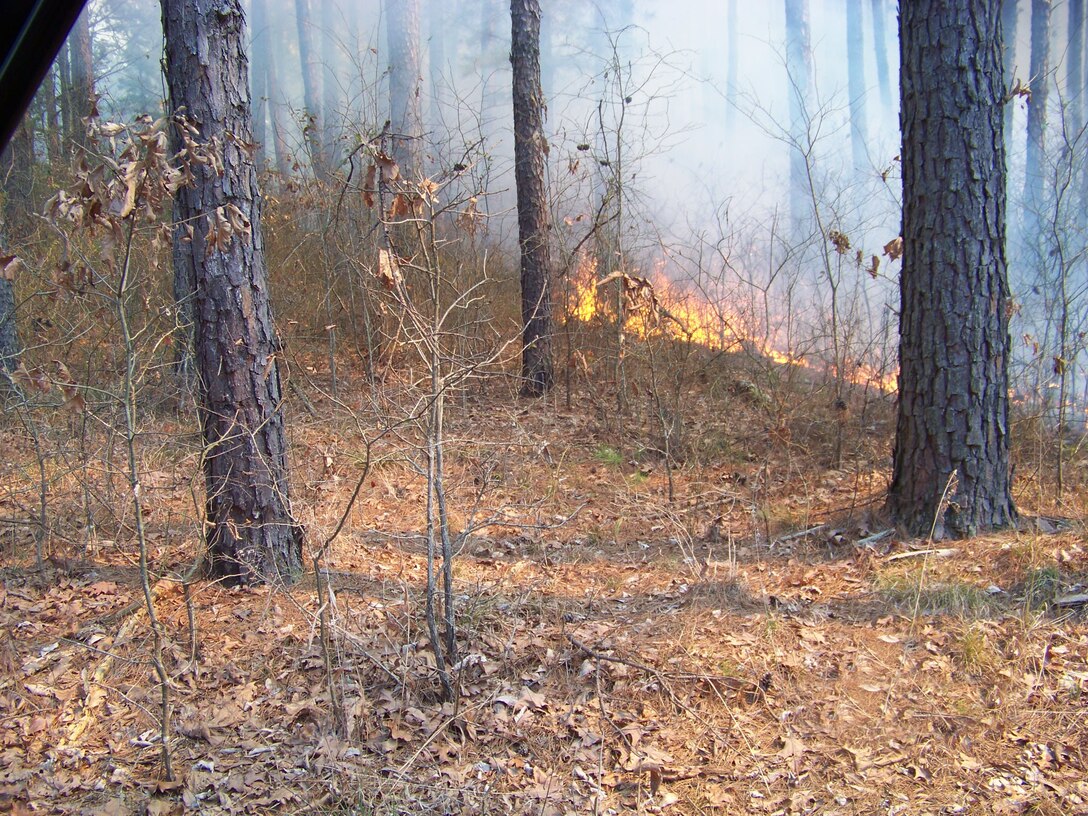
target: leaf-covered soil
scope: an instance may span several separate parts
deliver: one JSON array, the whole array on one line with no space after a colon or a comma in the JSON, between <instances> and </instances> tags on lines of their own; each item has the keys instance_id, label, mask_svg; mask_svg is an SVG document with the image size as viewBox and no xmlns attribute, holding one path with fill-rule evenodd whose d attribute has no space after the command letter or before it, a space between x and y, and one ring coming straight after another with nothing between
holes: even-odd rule
<instances>
[{"instance_id":1,"label":"leaf-covered soil","mask_svg":"<svg viewBox=\"0 0 1088 816\"><path fill-rule=\"evenodd\" d=\"M320 564L295 585L233 590L202 579L181 581L197 550L198 458L184 415L151 415L141 429L153 593L164 633L171 706L169 747L176 780L164 776L159 723L161 704L123 474L104 465L73 466L70 420L42 415L52 518L41 568L33 560L39 469L24 425L6 416L0 444L5 567L0 595L0 802L11 812L123 813L765 813L769 814L1088 813L1088 627L1078 602L1088 562L1081 525L1026 524L1024 529L962 541L926 542L887 533L879 520L889 433L886 401L844 420L847 448L838 468L823 465L831 435L812 415L818 392L772 404L741 387L694 389L684 403L685 452L670 465L657 454L641 397L622 420L609 399L584 386L542 402L519 401L497 386L450 395L446 481L454 529L488 521L456 545L457 701L442 701L424 616L426 565L418 437L409 425L378 440L356 506ZM336 400L304 380L291 399L294 504L315 550L334 529L361 472L366 442L412 400L389 383L373 388L342 373Z\"/></svg>"}]
</instances>

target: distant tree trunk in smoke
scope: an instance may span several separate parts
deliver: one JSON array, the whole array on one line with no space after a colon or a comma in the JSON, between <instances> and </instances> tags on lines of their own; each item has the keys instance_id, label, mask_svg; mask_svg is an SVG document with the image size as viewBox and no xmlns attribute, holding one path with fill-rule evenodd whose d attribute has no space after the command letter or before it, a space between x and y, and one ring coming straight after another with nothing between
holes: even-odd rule
<instances>
[{"instance_id":1,"label":"distant tree trunk in smoke","mask_svg":"<svg viewBox=\"0 0 1088 816\"><path fill-rule=\"evenodd\" d=\"M867 149L868 133L866 117L864 66L865 56L862 20L862 0L847 0L848 84L851 140L854 171L859 174L870 166Z\"/></svg>"},{"instance_id":2,"label":"distant tree trunk in smoke","mask_svg":"<svg viewBox=\"0 0 1088 816\"><path fill-rule=\"evenodd\" d=\"M452 24L452 17L447 16L448 0L427 0L427 17L429 21L428 46L428 71L430 84L428 120L429 128L436 133L442 132L444 128L446 93L449 81L445 74L447 67L446 43L447 27Z\"/></svg>"},{"instance_id":3,"label":"distant tree trunk in smoke","mask_svg":"<svg viewBox=\"0 0 1088 816\"><path fill-rule=\"evenodd\" d=\"M419 0L386 0L385 5L389 60L390 127L392 136L393 158L398 164L403 177L412 181L417 180L422 170L421 62L419 44Z\"/></svg>"},{"instance_id":4,"label":"distant tree trunk in smoke","mask_svg":"<svg viewBox=\"0 0 1088 816\"><path fill-rule=\"evenodd\" d=\"M257 146L257 154L258 166L263 170L269 163L269 154L266 121L270 104L270 98L267 85L268 70L267 65L270 50L269 45L268 18L266 4L267 0L250 0L250 80L252 107L253 136Z\"/></svg>"},{"instance_id":5,"label":"distant tree trunk in smoke","mask_svg":"<svg viewBox=\"0 0 1088 816\"><path fill-rule=\"evenodd\" d=\"M810 91L812 70L811 41L808 0L785 0L786 34L787 39L786 46L787 91L790 105L790 191L791 235L792 241L799 242L808 237L809 231L807 227L811 210L807 161L810 150L808 113L806 104Z\"/></svg>"},{"instance_id":6,"label":"distant tree trunk in smoke","mask_svg":"<svg viewBox=\"0 0 1088 816\"><path fill-rule=\"evenodd\" d=\"M313 16L309 0L295 0L296 24L303 85L303 94L306 120L304 131L314 176L320 180L325 180L327 167L322 143L323 129L323 120L319 97L320 75L320 63L315 53Z\"/></svg>"},{"instance_id":7,"label":"distant tree trunk in smoke","mask_svg":"<svg viewBox=\"0 0 1088 816\"><path fill-rule=\"evenodd\" d=\"M1084 49L1084 0L1069 0L1068 11L1068 45L1067 50L1068 58L1066 86L1066 97L1068 101L1071 133L1077 134L1084 123L1083 75Z\"/></svg>"},{"instance_id":8,"label":"distant tree trunk in smoke","mask_svg":"<svg viewBox=\"0 0 1088 816\"><path fill-rule=\"evenodd\" d=\"M1003 65L1007 83L1015 82L1016 66L1017 21L1019 0L1002 0L1002 23L1004 31ZM1005 138L1011 146L1013 135L1013 104L1005 104L1004 117Z\"/></svg>"},{"instance_id":9,"label":"distant tree trunk in smoke","mask_svg":"<svg viewBox=\"0 0 1088 816\"><path fill-rule=\"evenodd\" d=\"M546 139L543 124L543 105L540 70L539 38L541 14L539 0L511 0L514 140L521 268L521 295L523 324L522 393L531 396L541 396L552 386L550 270L549 227L545 166Z\"/></svg>"},{"instance_id":10,"label":"distant tree trunk in smoke","mask_svg":"<svg viewBox=\"0 0 1088 816\"><path fill-rule=\"evenodd\" d=\"M887 505L895 520L913 535L970 535L1015 523L1016 513L1010 492L1008 291L1005 250L1005 158L1002 104L1006 91L1003 74L1000 8L991 0L911 0L900 5L900 67L903 192L903 266L901 276L899 393L892 479Z\"/></svg>"},{"instance_id":11,"label":"distant tree trunk in smoke","mask_svg":"<svg viewBox=\"0 0 1088 816\"><path fill-rule=\"evenodd\" d=\"M726 81L725 85L727 125L731 125L736 120L737 112L737 98L739 82L739 75L738 0L728 0L726 23Z\"/></svg>"},{"instance_id":12,"label":"distant tree trunk in smoke","mask_svg":"<svg viewBox=\"0 0 1088 816\"><path fill-rule=\"evenodd\" d=\"M1049 48L1051 0L1032 0L1030 75L1031 95L1028 104L1027 136L1024 197L1024 216L1023 235L1028 240L1034 241L1039 235L1040 216L1045 205L1046 181L1045 157L1046 145L1046 123L1049 81Z\"/></svg>"},{"instance_id":13,"label":"distant tree trunk in smoke","mask_svg":"<svg viewBox=\"0 0 1088 816\"><path fill-rule=\"evenodd\" d=\"M247 584L276 581L293 582L301 572L303 530L291 513L288 487L287 442L278 362L281 352L272 319L261 227L261 202L255 167L244 147L252 138L244 16L240 0L161 0L171 114L184 107L199 142L220 141L222 169L192 163L193 184L178 190L175 203L174 263L185 267L192 283L195 349L198 372L198 410L202 430L207 538L212 575ZM224 240L207 224L229 208L247 229Z\"/></svg>"},{"instance_id":14,"label":"distant tree trunk in smoke","mask_svg":"<svg viewBox=\"0 0 1088 816\"><path fill-rule=\"evenodd\" d=\"M877 77L883 110L891 110L893 105L890 77L886 27L887 0L872 0L873 34Z\"/></svg>"},{"instance_id":15,"label":"distant tree trunk in smoke","mask_svg":"<svg viewBox=\"0 0 1088 816\"><path fill-rule=\"evenodd\" d=\"M334 169L339 163L339 116L340 100L337 70L339 64L340 45L336 34L343 31L341 16L335 0L320 0L322 13L321 17L323 110L322 131L323 155L328 169Z\"/></svg>"},{"instance_id":16,"label":"distant tree trunk in smoke","mask_svg":"<svg viewBox=\"0 0 1088 816\"><path fill-rule=\"evenodd\" d=\"M85 8L78 18L69 36L68 45L70 61L71 83L69 94L71 102L72 129L71 138L80 147L87 147L86 122L96 109L96 100L92 45L88 19L89 9Z\"/></svg>"}]
</instances>

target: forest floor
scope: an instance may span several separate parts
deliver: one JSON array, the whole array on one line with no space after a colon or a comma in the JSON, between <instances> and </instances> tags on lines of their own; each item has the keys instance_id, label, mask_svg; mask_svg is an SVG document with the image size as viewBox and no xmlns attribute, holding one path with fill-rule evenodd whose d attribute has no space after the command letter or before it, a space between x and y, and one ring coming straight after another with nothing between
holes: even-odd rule
<instances>
[{"instance_id":1,"label":"forest floor","mask_svg":"<svg viewBox=\"0 0 1088 816\"><path fill-rule=\"evenodd\" d=\"M845 419L845 454L839 468L826 467L829 433L818 421L819 392L769 401L747 381L715 379L683 396L685 452L670 468L654 451L646 396L635 397L628 421L601 392L576 384L572 400L519 401L496 385L450 397L446 482L455 532L473 519L491 522L459 543L454 568L457 623L456 701L442 701L425 623L424 495L417 435L407 426L376 441L356 508L325 556L319 587L309 558L335 526L359 477L367 440L412 399L387 383L380 405L359 373L340 372L338 400L320 391L302 368L290 404L294 505L309 532L308 574L296 585L233 590L205 580L179 581L196 554L199 460L188 420L164 410L146 420L141 438L153 589L170 681L172 782L164 774L158 716L161 702L123 473L100 461L87 467L56 452L78 421L41 418L41 440L54 453L40 472L24 424L6 416L0 436L0 516L5 517L0 627L0 809L18 813L578 813L773 814L1088 813L1088 623L1076 597L1088 582L1083 495L1070 488L1063 508L1041 507L1029 462L1019 462L1018 501L1023 512L1073 516L1070 526L1028 520L1021 530L950 542L909 539L884 529L878 510L886 484L891 407L885 397ZM51 522L41 567L34 565L34 515L42 472L49 477Z\"/></svg>"}]
</instances>

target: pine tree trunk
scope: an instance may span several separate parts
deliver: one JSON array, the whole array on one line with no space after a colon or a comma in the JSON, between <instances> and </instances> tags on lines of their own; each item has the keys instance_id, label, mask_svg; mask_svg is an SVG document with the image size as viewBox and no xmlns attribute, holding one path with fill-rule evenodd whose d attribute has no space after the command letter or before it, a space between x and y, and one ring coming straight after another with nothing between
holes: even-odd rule
<instances>
[{"instance_id":1,"label":"pine tree trunk","mask_svg":"<svg viewBox=\"0 0 1088 816\"><path fill-rule=\"evenodd\" d=\"M550 272L549 217L545 179L545 156L546 138L543 126L543 104L540 73L539 36L541 14L539 0L511 0L514 134L515 138L515 169L521 254L521 289L523 328L523 346L522 359L523 393L534 396L543 395L552 386Z\"/></svg>"},{"instance_id":2,"label":"pine tree trunk","mask_svg":"<svg viewBox=\"0 0 1088 816\"><path fill-rule=\"evenodd\" d=\"M1073 135L1078 134L1084 122L1083 89L1084 23L1084 0L1069 0L1068 13L1068 42L1067 53L1068 57L1066 91L1070 115L1069 130Z\"/></svg>"},{"instance_id":3,"label":"pine tree trunk","mask_svg":"<svg viewBox=\"0 0 1088 816\"><path fill-rule=\"evenodd\" d=\"M809 202L809 185L806 153L810 150L806 105L811 83L812 63L808 0L785 0L787 45L786 56L790 118L790 185L791 239L798 244L808 237L811 206Z\"/></svg>"},{"instance_id":4,"label":"pine tree trunk","mask_svg":"<svg viewBox=\"0 0 1088 816\"><path fill-rule=\"evenodd\" d=\"M1010 493L1008 367L1010 348L1005 248L1005 158L1002 103L1004 91L1000 8L989 0L913 0L900 6L904 255L901 282L899 400L893 470L888 506L895 519L913 534L926 535L935 524L937 533L966 535L1011 524L1017 519ZM942 494L954 482L947 507L942 506Z\"/></svg>"},{"instance_id":5,"label":"pine tree trunk","mask_svg":"<svg viewBox=\"0 0 1088 816\"><path fill-rule=\"evenodd\" d=\"M869 167L867 148L868 135L866 117L864 69L865 56L862 13L862 0L848 0L846 12L847 18L848 70L848 84L851 140L853 164L855 173L860 173Z\"/></svg>"},{"instance_id":6,"label":"pine tree trunk","mask_svg":"<svg viewBox=\"0 0 1088 816\"><path fill-rule=\"evenodd\" d=\"M393 155L403 177L415 182L422 171L422 126L420 97L421 65L419 46L419 0L386 0L385 5L389 61L390 125Z\"/></svg>"},{"instance_id":7,"label":"pine tree trunk","mask_svg":"<svg viewBox=\"0 0 1088 816\"><path fill-rule=\"evenodd\" d=\"M270 53L266 68L266 84L273 142L275 149L277 171L281 179L287 179L291 174L291 153L286 136L286 128L283 105L279 100L275 55Z\"/></svg>"},{"instance_id":8,"label":"pine tree trunk","mask_svg":"<svg viewBox=\"0 0 1088 816\"><path fill-rule=\"evenodd\" d=\"M0 191L3 197L3 209L0 219L0 254L22 255L31 229L31 214L37 210L33 198L34 158L34 127L30 116L26 114L16 129L9 144L0 155ZM6 278L0 273L0 366L9 371L16 367L22 350L17 330L14 280Z\"/></svg>"},{"instance_id":9,"label":"pine tree trunk","mask_svg":"<svg viewBox=\"0 0 1088 816\"><path fill-rule=\"evenodd\" d=\"M727 123L731 125L735 122L737 114L738 89L740 81L739 72L739 34L738 4L737 0L728 0L726 23L726 40L727 44L726 67L726 113Z\"/></svg>"},{"instance_id":10,"label":"pine tree trunk","mask_svg":"<svg viewBox=\"0 0 1088 816\"><path fill-rule=\"evenodd\" d=\"M310 156L312 169L316 178L323 181L326 177L326 163L322 144L323 122L321 107L319 99L320 77L320 63L315 53L313 20L309 0L295 0L298 46L303 84L303 92L306 120L304 133Z\"/></svg>"},{"instance_id":11,"label":"pine tree trunk","mask_svg":"<svg viewBox=\"0 0 1088 816\"><path fill-rule=\"evenodd\" d=\"M264 170L270 163L269 158L267 121L270 102L267 84L268 70L267 66L270 50L269 43L270 39L268 27L267 0L250 0L250 40L249 47L251 71L250 75L252 106L252 126L259 169Z\"/></svg>"},{"instance_id":12,"label":"pine tree trunk","mask_svg":"<svg viewBox=\"0 0 1088 816\"><path fill-rule=\"evenodd\" d=\"M1018 8L1019 0L1002 0L1002 22L1004 33L1003 62L1007 84L1015 80L1014 73L1016 69L1016 47ZM1013 104L1005 104L1004 109L1004 124L1006 139L1011 143L1013 132Z\"/></svg>"},{"instance_id":13,"label":"pine tree trunk","mask_svg":"<svg viewBox=\"0 0 1088 816\"><path fill-rule=\"evenodd\" d=\"M322 135L323 157L326 163L326 169L330 171L336 168L339 163L338 123L340 100L337 72L339 49L336 36L343 28L342 21L338 16L335 0L321 0L322 83Z\"/></svg>"},{"instance_id":14,"label":"pine tree trunk","mask_svg":"<svg viewBox=\"0 0 1088 816\"><path fill-rule=\"evenodd\" d=\"M886 22L887 0L872 0L873 30L877 77L883 110L891 110L893 105L887 45Z\"/></svg>"},{"instance_id":15,"label":"pine tree trunk","mask_svg":"<svg viewBox=\"0 0 1088 816\"><path fill-rule=\"evenodd\" d=\"M72 138L81 147L87 147L86 121L96 109L96 100L92 48L88 17L90 9L84 9L77 19L69 37L71 84L70 98L72 102Z\"/></svg>"},{"instance_id":16,"label":"pine tree trunk","mask_svg":"<svg viewBox=\"0 0 1088 816\"><path fill-rule=\"evenodd\" d=\"M210 561L213 574L244 583L294 579L301 571L302 529L291 516L288 488L285 429L278 367L279 343L272 322L261 228L261 203L255 166L245 147L252 140L245 25L240 0L162 0L168 83L172 112L183 106L201 141L219 140L222 145L223 176L207 165L194 165L195 183L177 193L174 263L186 265L193 284L195 352L198 378L198 402L205 448L204 468ZM225 241L209 240L211 219L233 206L249 226L250 235L237 234ZM186 243L186 224L191 226L191 239Z\"/></svg>"},{"instance_id":17,"label":"pine tree trunk","mask_svg":"<svg viewBox=\"0 0 1088 816\"><path fill-rule=\"evenodd\" d=\"M1040 217L1046 205L1046 122L1049 81L1049 47L1051 0L1032 0L1030 76L1031 95L1028 104L1027 136L1024 195L1024 237L1034 242L1039 234L1041 223Z\"/></svg>"}]
</instances>

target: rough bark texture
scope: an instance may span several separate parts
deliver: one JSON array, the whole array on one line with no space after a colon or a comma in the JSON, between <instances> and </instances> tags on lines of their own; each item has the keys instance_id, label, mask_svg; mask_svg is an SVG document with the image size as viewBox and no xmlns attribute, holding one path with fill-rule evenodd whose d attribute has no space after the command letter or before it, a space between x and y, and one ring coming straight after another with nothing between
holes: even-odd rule
<instances>
[{"instance_id":1,"label":"rough bark texture","mask_svg":"<svg viewBox=\"0 0 1088 816\"><path fill-rule=\"evenodd\" d=\"M551 387L553 377L550 341L551 329L549 223L545 177L545 152L546 138L543 126L543 104L540 73L539 36L541 14L539 0L511 0L514 132L515 136L515 161L521 265L520 275L523 325L523 346L522 359L523 393L540 396Z\"/></svg>"},{"instance_id":2,"label":"rough bark texture","mask_svg":"<svg viewBox=\"0 0 1088 816\"><path fill-rule=\"evenodd\" d=\"M271 316L260 221L261 205L255 166L246 148L252 137L244 21L240 0L162 0L168 80L172 111L184 107L201 140L221 139L224 171L222 177L206 165L194 166L195 184L178 192L176 214L193 227L191 241L185 243L185 227L176 227L174 263L186 265L193 284L198 397L205 452L204 466L209 549L213 574L246 583L291 579L301 572L302 530L292 517L289 505L285 432L277 358L279 346ZM251 238L236 235L229 243L209 245L208 226L217 208L235 205L250 224Z\"/></svg>"},{"instance_id":3,"label":"rough bark texture","mask_svg":"<svg viewBox=\"0 0 1088 816\"><path fill-rule=\"evenodd\" d=\"M325 180L327 166L322 142L323 122L319 93L320 83L320 61L315 53L313 20L309 0L295 0L296 21L305 110L308 120L305 126L305 137L310 154L312 170L319 180Z\"/></svg>"},{"instance_id":4,"label":"rough bark texture","mask_svg":"<svg viewBox=\"0 0 1088 816\"><path fill-rule=\"evenodd\" d=\"M96 106L95 86L91 37L88 18L89 10L85 9L78 17L69 37L71 83L70 98L72 105L72 138L80 147L86 147L86 121L92 114Z\"/></svg>"},{"instance_id":5,"label":"rough bark texture","mask_svg":"<svg viewBox=\"0 0 1088 816\"><path fill-rule=\"evenodd\" d=\"M865 54L862 20L862 0L847 0L848 84L851 140L854 171L859 172L868 168L870 164L867 151L868 134L866 117L864 68Z\"/></svg>"},{"instance_id":6,"label":"rough bark texture","mask_svg":"<svg viewBox=\"0 0 1088 816\"><path fill-rule=\"evenodd\" d=\"M900 17L904 255L901 283L899 400L892 483L887 504L895 519L914 534L927 535L936 518L938 532L966 535L1011 524L1017 518L1010 493L1008 415L1008 363L1009 351L1005 241L1005 158L1002 101L1004 94L999 6L989 0L913 0L902 5ZM958 482L942 520L938 518L943 492L955 473Z\"/></svg>"},{"instance_id":7,"label":"rough bark texture","mask_svg":"<svg viewBox=\"0 0 1088 816\"><path fill-rule=\"evenodd\" d=\"M403 177L411 181L417 181L422 170L421 66L419 42L419 0L385 0L385 10L389 59L390 126L394 161L398 163Z\"/></svg>"},{"instance_id":8,"label":"rough bark texture","mask_svg":"<svg viewBox=\"0 0 1088 816\"><path fill-rule=\"evenodd\" d=\"M790 111L790 138L793 143L790 147L790 197L792 238L797 242L808 236L808 224L810 210L806 156L808 146L806 102L810 89L812 65L808 0L785 0L786 28L787 39L786 62Z\"/></svg>"}]
</instances>

